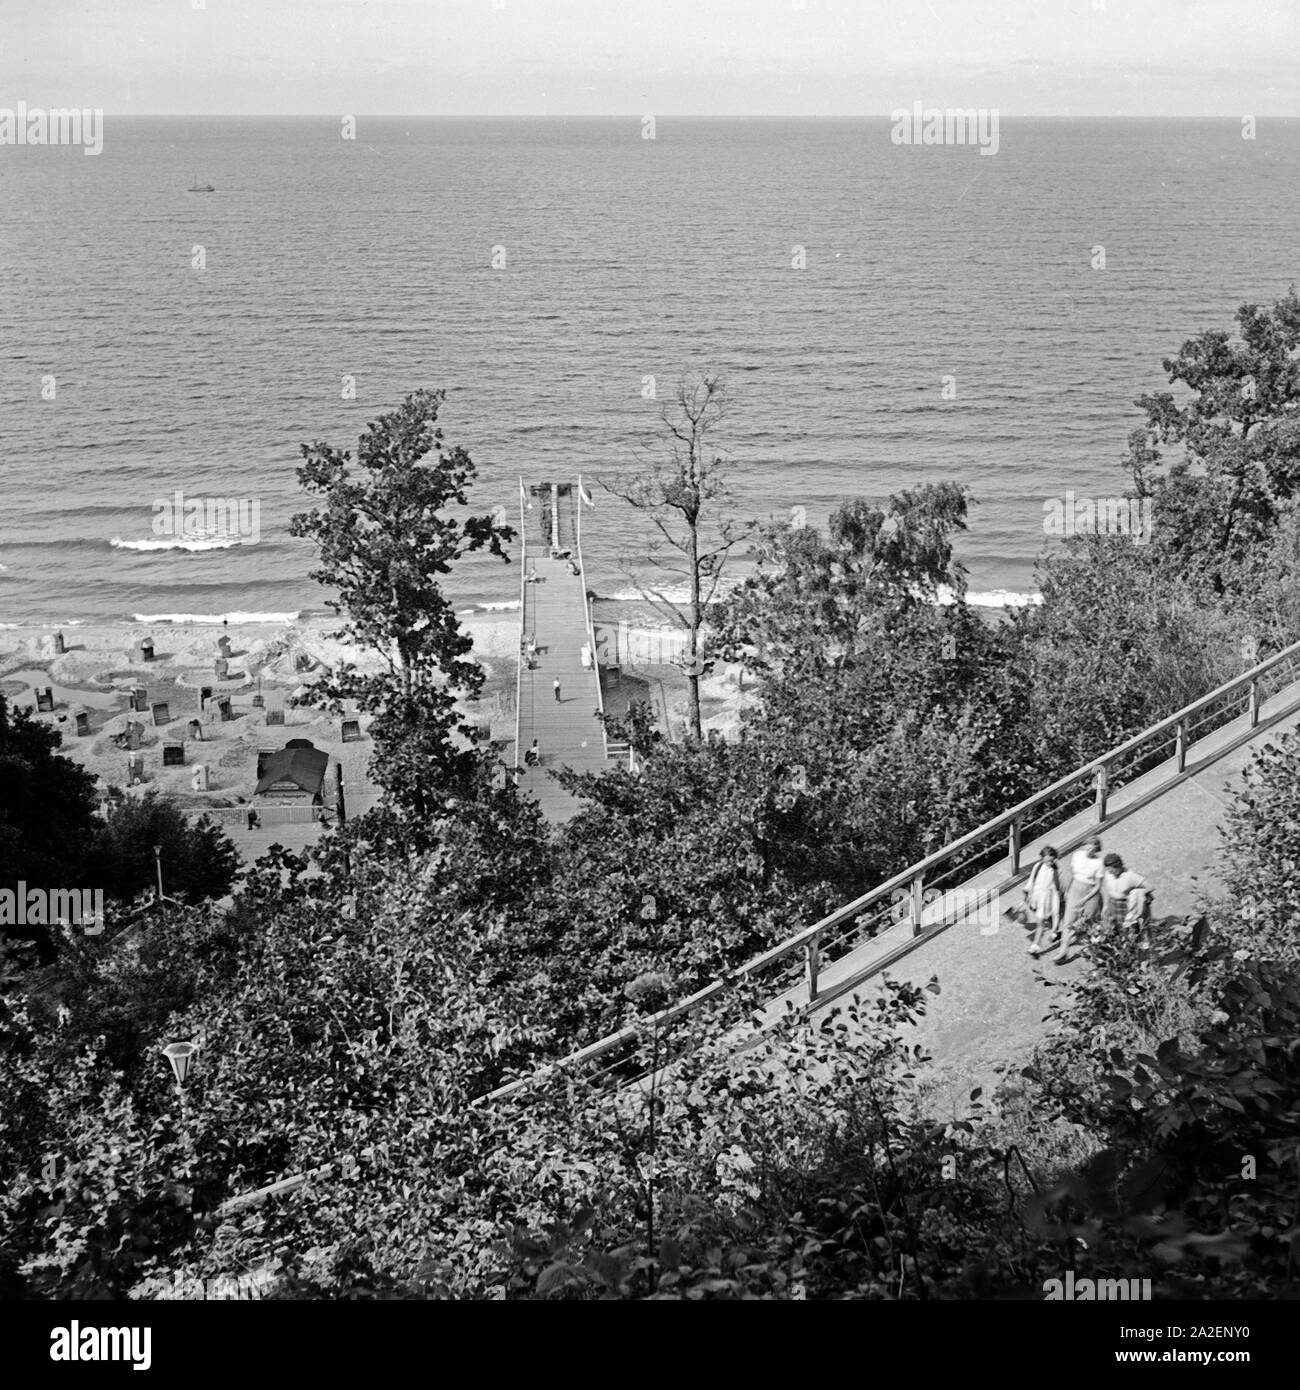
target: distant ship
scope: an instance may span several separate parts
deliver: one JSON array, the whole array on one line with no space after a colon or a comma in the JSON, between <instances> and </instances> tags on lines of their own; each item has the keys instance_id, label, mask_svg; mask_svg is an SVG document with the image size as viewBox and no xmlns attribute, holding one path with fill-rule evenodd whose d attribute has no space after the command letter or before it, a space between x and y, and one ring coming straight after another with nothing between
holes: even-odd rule
<instances>
[{"instance_id":1,"label":"distant ship","mask_svg":"<svg viewBox=\"0 0 1300 1390\"><path fill-rule=\"evenodd\" d=\"M210 193L215 192L215 187L210 184L199 184L196 182L189 187L188 191L192 193Z\"/></svg>"}]
</instances>

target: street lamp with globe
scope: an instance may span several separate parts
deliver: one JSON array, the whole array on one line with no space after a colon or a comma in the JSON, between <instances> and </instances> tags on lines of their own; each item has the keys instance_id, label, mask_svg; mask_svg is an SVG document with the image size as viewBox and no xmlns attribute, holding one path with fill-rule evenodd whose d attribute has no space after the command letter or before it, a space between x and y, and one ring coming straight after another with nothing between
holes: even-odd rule
<instances>
[{"instance_id":1,"label":"street lamp with globe","mask_svg":"<svg viewBox=\"0 0 1300 1390\"><path fill-rule=\"evenodd\" d=\"M160 1050L168 1060L174 1074L180 1106L182 1122L187 1119L184 1087L199 1046L191 1041L184 1041L169 1044Z\"/></svg>"}]
</instances>

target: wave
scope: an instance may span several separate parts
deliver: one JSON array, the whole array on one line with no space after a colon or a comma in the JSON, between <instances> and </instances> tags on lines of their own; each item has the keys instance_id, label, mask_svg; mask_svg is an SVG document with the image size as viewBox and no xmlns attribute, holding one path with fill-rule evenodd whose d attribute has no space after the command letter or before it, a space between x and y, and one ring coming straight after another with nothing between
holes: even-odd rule
<instances>
[{"instance_id":1,"label":"wave","mask_svg":"<svg viewBox=\"0 0 1300 1390\"><path fill-rule=\"evenodd\" d=\"M58 629L82 626L95 621L91 619L75 619L59 618L50 620L34 620L22 622L0 622L0 630L31 630L40 629L53 631ZM110 622L104 625L112 626Z\"/></svg>"},{"instance_id":2,"label":"wave","mask_svg":"<svg viewBox=\"0 0 1300 1390\"><path fill-rule=\"evenodd\" d=\"M169 613L161 614L132 614L132 622L156 625L169 624L177 625L278 623L283 624L297 622L301 609L288 612L255 612L233 611L222 614Z\"/></svg>"},{"instance_id":3,"label":"wave","mask_svg":"<svg viewBox=\"0 0 1300 1390\"><path fill-rule=\"evenodd\" d=\"M114 536L109 543L113 548L144 552L173 550L204 551L230 548L244 543L241 537L213 536L209 537L145 540L124 540Z\"/></svg>"},{"instance_id":4,"label":"wave","mask_svg":"<svg viewBox=\"0 0 1300 1390\"><path fill-rule=\"evenodd\" d=\"M1032 606L1042 606L1044 596L1038 592L1018 592L999 589L983 592L971 592L967 594L967 603L974 607L1006 608Z\"/></svg>"},{"instance_id":5,"label":"wave","mask_svg":"<svg viewBox=\"0 0 1300 1390\"><path fill-rule=\"evenodd\" d=\"M599 593L595 594L596 601L613 602L653 602L654 595L649 596L638 589L622 589L609 594ZM683 585L680 589L666 586L660 590L668 601L683 603L689 601L689 589Z\"/></svg>"},{"instance_id":6,"label":"wave","mask_svg":"<svg viewBox=\"0 0 1300 1390\"><path fill-rule=\"evenodd\" d=\"M1041 605L1043 601L1041 593L996 589L987 591L970 591L965 595L968 606L998 609ZM645 595L636 589L622 589L610 594L597 594L596 598L601 601L614 602L649 602ZM952 606L956 601L956 594L949 586L941 586L933 600L935 604L942 607ZM681 603L688 601L689 591L683 587L679 590L669 587L662 591L669 601Z\"/></svg>"}]
</instances>

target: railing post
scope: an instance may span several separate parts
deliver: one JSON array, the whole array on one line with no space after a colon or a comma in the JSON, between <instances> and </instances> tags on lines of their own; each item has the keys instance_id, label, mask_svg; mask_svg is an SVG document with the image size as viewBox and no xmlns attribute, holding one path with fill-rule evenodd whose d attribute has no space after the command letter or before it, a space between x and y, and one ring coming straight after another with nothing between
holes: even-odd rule
<instances>
[{"instance_id":1,"label":"railing post","mask_svg":"<svg viewBox=\"0 0 1300 1390\"><path fill-rule=\"evenodd\" d=\"M912 879L911 888L911 901L912 933L915 937L923 931L923 879L920 874Z\"/></svg>"},{"instance_id":2,"label":"railing post","mask_svg":"<svg viewBox=\"0 0 1300 1390\"><path fill-rule=\"evenodd\" d=\"M806 976L808 993L808 1001L811 1005L816 1000L818 991L819 959L820 955L820 935L813 938L805 947Z\"/></svg>"},{"instance_id":3,"label":"railing post","mask_svg":"<svg viewBox=\"0 0 1300 1390\"><path fill-rule=\"evenodd\" d=\"M1098 765L1096 773L1096 819L1100 822L1105 820L1107 808L1108 786L1108 768L1105 762Z\"/></svg>"},{"instance_id":4,"label":"railing post","mask_svg":"<svg viewBox=\"0 0 1300 1390\"><path fill-rule=\"evenodd\" d=\"M1177 768L1178 773L1182 773L1186 767L1187 745L1187 733L1186 720L1179 720L1176 726L1176 741L1175 745Z\"/></svg>"},{"instance_id":5,"label":"railing post","mask_svg":"<svg viewBox=\"0 0 1300 1390\"><path fill-rule=\"evenodd\" d=\"M1249 712L1249 723L1252 728L1257 725L1259 716L1259 697L1258 678L1253 678L1250 683L1248 708Z\"/></svg>"},{"instance_id":6,"label":"railing post","mask_svg":"<svg viewBox=\"0 0 1300 1390\"><path fill-rule=\"evenodd\" d=\"M1015 816L1011 822L1009 832L1009 851L1013 875L1018 872L1020 865L1022 830L1022 822L1020 816Z\"/></svg>"}]
</instances>

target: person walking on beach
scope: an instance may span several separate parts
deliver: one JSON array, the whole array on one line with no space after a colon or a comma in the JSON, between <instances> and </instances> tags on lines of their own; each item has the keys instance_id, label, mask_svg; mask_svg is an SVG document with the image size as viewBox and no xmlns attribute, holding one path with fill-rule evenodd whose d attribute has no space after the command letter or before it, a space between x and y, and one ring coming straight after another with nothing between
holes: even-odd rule
<instances>
[{"instance_id":1,"label":"person walking on beach","mask_svg":"<svg viewBox=\"0 0 1300 1390\"><path fill-rule=\"evenodd\" d=\"M1050 947L1050 942L1060 928L1064 906L1064 898L1061 885L1056 850L1050 846L1044 848L1025 886L1025 905L1036 923L1036 929L1028 951L1035 958Z\"/></svg>"},{"instance_id":2,"label":"person walking on beach","mask_svg":"<svg viewBox=\"0 0 1300 1390\"><path fill-rule=\"evenodd\" d=\"M1094 836L1074 852L1070 859L1071 879L1066 897L1065 910L1058 953L1053 959L1056 964L1068 963L1071 958L1070 949L1076 933L1081 934L1084 926L1096 921L1102 913L1102 881L1104 870L1101 838Z\"/></svg>"},{"instance_id":3,"label":"person walking on beach","mask_svg":"<svg viewBox=\"0 0 1300 1390\"><path fill-rule=\"evenodd\" d=\"M554 697L556 702L561 702L561 682L558 677L554 679L553 684Z\"/></svg>"},{"instance_id":4,"label":"person walking on beach","mask_svg":"<svg viewBox=\"0 0 1300 1390\"><path fill-rule=\"evenodd\" d=\"M1110 925L1135 932L1141 937L1144 948L1148 943L1146 939L1151 917L1151 904L1154 892L1142 876L1127 868L1119 854L1112 853L1105 856L1102 886L1106 901L1106 919Z\"/></svg>"}]
</instances>

